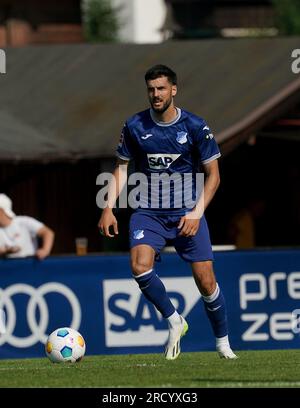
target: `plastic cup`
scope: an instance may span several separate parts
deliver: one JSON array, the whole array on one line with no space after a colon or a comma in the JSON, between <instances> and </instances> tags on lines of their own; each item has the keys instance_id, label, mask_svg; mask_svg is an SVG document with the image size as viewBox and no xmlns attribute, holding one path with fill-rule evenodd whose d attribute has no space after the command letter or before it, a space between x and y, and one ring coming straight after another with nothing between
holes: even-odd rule
<instances>
[{"instance_id":1,"label":"plastic cup","mask_svg":"<svg viewBox=\"0 0 300 408\"><path fill-rule=\"evenodd\" d=\"M75 239L76 247L76 253L78 256L82 256L87 254L88 244L88 239L84 237L80 237Z\"/></svg>"}]
</instances>

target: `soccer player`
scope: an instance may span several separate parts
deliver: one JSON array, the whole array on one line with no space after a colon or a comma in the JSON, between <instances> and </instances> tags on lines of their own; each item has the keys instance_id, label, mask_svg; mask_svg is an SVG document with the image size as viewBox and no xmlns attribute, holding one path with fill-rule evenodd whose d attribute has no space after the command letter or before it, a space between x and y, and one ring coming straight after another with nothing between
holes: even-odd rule
<instances>
[{"instance_id":1,"label":"soccer player","mask_svg":"<svg viewBox=\"0 0 300 408\"><path fill-rule=\"evenodd\" d=\"M218 167L219 149L207 124L203 119L174 105L174 98L177 92L177 75L168 66L156 65L148 70L145 76L150 108L131 117L125 122L117 152L118 160L114 175L114 181L110 183L108 205L103 211L98 224L101 234L111 238L118 232L118 225L112 209L126 182L127 167L129 160L134 160L136 169L147 177L151 191L154 176L163 174L174 175L192 174L193 178L188 189L192 189L193 197L196 196L195 176L201 167L204 171L205 179L203 191L198 195L193 208L187 208L186 201L178 208L175 204L183 193L172 185L169 190L170 202L166 209L163 205L163 188L151 193L150 198L156 198L154 205L150 200L145 204L141 197L141 205L132 215L130 221L130 245L131 265L134 277L142 292L168 322L169 335L165 350L165 359L174 360L180 353L180 339L188 331L188 325L183 316L179 315L167 294L163 283L155 272L155 260L166 243L172 243L180 257L191 265L192 273L203 300L205 309L216 338L216 348L221 358L232 359L237 358L229 345L226 308L224 298L213 271L213 256L209 233L204 211L212 199L219 185L220 180Z\"/></svg>"}]
</instances>

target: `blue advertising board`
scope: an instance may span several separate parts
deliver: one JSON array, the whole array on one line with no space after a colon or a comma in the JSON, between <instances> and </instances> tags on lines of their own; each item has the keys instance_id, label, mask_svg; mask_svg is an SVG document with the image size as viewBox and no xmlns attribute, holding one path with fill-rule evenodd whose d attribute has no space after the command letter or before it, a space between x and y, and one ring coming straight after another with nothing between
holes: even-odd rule
<instances>
[{"instance_id":1,"label":"blue advertising board","mask_svg":"<svg viewBox=\"0 0 300 408\"><path fill-rule=\"evenodd\" d=\"M151 304L144 298L131 274L128 254L123 255L51 257L42 262L35 259L5 260L0 261L1 278L0 282L0 309L6 320L0 324L0 358L23 358L44 356L44 346L48 334L59 327L72 327L80 331L86 340L87 348L86 354L113 354L162 352L168 335L167 324ZM234 350L256 349L276 349L299 348L300 286L300 250L262 250L258 251L238 251L216 252L214 267L217 279L226 299L229 321L230 339ZM176 308L189 322L190 330L182 342L182 351L203 351L214 350L215 342L200 296L192 277L190 267L175 254L163 254L162 261L156 264L156 271L163 281Z\"/></svg>"}]
</instances>

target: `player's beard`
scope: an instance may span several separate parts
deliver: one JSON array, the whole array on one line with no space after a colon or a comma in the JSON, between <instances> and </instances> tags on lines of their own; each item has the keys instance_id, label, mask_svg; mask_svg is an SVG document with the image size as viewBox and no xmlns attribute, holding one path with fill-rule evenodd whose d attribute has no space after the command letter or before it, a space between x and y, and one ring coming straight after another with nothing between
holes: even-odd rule
<instances>
[{"instance_id":1,"label":"player's beard","mask_svg":"<svg viewBox=\"0 0 300 408\"><path fill-rule=\"evenodd\" d=\"M158 108L155 108L154 105L155 100L152 100L151 102L151 106L154 112L160 114L164 113L169 107L172 103L172 96L170 96L170 98L166 101L163 103L162 107Z\"/></svg>"}]
</instances>

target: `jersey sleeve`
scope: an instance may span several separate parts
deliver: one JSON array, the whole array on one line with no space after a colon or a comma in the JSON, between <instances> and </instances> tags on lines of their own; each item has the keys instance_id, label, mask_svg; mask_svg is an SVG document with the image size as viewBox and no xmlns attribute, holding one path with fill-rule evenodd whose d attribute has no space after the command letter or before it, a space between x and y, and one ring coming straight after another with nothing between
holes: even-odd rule
<instances>
[{"instance_id":1,"label":"jersey sleeve","mask_svg":"<svg viewBox=\"0 0 300 408\"><path fill-rule=\"evenodd\" d=\"M204 164L208 163L220 157L221 155L218 145L215 140L214 136L208 125L203 121L197 134L196 141L196 148L197 148L201 163Z\"/></svg>"},{"instance_id":2,"label":"jersey sleeve","mask_svg":"<svg viewBox=\"0 0 300 408\"><path fill-rule=\"evenodd\" d=\"M44 224L34 218L27 216L21 216L20 219L21 223L25 226L28 231L30 232L31 236L35 236L39 230L43 227L44 227Z\"/></svg>"},{"instance_id":3,"label":"jersey sleeve","mask_svg":"<svg viewBox=\"0 0 300 408\"><path fill-rule=\"evenodd\" d=\"M134 153L133 140L128 127L127 123L126 122L122 130L118 146L116 152L117 157L118 157L123 160L129 160L133 158L134 157Z\"/></svg>"}]
</instances>

